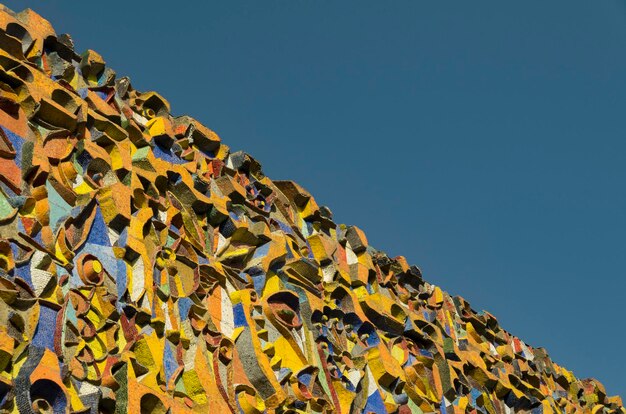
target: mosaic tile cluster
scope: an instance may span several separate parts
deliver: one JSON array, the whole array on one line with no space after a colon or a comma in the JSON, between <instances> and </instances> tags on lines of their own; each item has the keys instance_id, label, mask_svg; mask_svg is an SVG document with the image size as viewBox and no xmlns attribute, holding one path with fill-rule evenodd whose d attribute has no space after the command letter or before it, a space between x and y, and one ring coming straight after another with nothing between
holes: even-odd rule
<instances>
[{"instance_id":1,"label":"mosaic tile cluster","mask_svg":"<svg viewBox=\"0 0 626 414\"><path fill-rule=\"evenodd\" d=\"M26 413L432 413L626 413L619 397L608 397L602 385L593 379L577 379L571 372L551 361L544 349L531 347L501 328L492 314L474 311L466 301L424 281L419 270L400 257L392 258L371 247L360 228L335 224L329 208L318 206L312 196L294 182L269 180L251 155L231 151L214 132L188 116L172 117L168 102L157 93L134 91L127 77L118 77L94 50L78 55L69 36L56 34L48 22L29 9L18 14L0 7L0 411Z\"/></svg>"}]
</instances>

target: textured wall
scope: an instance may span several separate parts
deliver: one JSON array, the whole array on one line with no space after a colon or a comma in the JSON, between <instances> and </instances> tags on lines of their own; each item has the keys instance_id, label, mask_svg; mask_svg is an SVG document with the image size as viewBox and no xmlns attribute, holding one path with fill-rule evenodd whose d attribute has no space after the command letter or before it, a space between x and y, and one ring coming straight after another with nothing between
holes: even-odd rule
<instances>
[{"instance_id":1,"label":"textured wall","mask_svg":"<svg viewBox=\"0 0 626 414\"><path fill-rule=\"evenodd\" d=\"M272 181L263 175L260 165L246 153L231 153L215 133L190 117L171 117L168 102L155 92L135 92L127 78L118 78L94 50L77 55L68 36L55 34L49 23L29 10L18 14L0 10L0 406L10 412L167 412L375 412L480 412L484 413L625 412L618 397L608 398L597 380L580 380L550 360L545 350L533 348L501 328L492 314L475 312L463 298L451 296L423 280L418 268L409 266L402 257L391 258L369 246L362 230L333 223L330 209L318 206L309 193L291 181Z\"/></svg>"}]
</instances>

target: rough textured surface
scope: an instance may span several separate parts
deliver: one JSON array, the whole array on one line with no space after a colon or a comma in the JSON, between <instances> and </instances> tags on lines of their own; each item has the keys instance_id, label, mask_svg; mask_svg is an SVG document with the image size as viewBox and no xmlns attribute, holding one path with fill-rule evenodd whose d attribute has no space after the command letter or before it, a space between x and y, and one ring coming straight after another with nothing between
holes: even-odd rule
<instances>
[{"instance_id":1,"label":"rough textured surface","mask_svg":"<svg viewBox=\"0 0 626 414\"><path fill-rule=\"evenodd\" d=\"M549 359L543 348L533 348L501 328L491 314L473 311L467 302L423 281L419 270L372 248L361 229L334 224L329 209L317 205L311 195L291 181L272 181L263 175L259 164L246 153L231 153L214 132L189 117L172 117L167 101L156 93L135 92L127 78L117 78L95 51L77 55L67 34L57 36L48 22L29 10L16 14L6 9L0 15L0 407L7 412L113 412L117 413L214 412L460 413L557 412L626 413L618 397L609 398L597 380L581 380Z\"/></svg>"}]
</instances>

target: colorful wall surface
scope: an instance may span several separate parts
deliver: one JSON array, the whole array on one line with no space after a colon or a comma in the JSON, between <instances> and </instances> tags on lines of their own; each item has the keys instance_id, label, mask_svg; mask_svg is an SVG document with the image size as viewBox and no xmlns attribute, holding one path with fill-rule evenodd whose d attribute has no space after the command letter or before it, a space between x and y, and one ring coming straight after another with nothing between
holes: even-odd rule
<instances>
[{"instance_id":1,"label":"colorful wall surface","mask_svg":"<svg viewBox=\"0 0 626 414\"><path fill-rule=\"evenodd\" d=\"M603 386L593 379L579 379L549 359L545 350L532 347L500 327L494 315L474 311L464 299L452 296L423 280L419 270L400 257L391 258L371 247L361 229L334 223L329 208L318 206L312 196L295 183L266 178L258 162L243 152L231 152L214 132L188 116L172 117L168 103L159 93L134 91L127 78L117 76L94 50L78 55L68 35L56 35L49 23L29 9L18 14L3 8L0 13L0 403L1 412L104 413L514 413L626 413L619 398L606 396Z\"/></svg>"}]
</instances>

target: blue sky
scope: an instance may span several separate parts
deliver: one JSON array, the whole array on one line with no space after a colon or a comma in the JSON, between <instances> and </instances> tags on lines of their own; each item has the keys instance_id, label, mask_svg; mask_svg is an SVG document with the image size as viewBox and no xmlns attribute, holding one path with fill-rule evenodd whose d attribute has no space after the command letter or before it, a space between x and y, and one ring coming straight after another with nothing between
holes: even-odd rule
<instances>
[{"instance_id":1,"label":"blue sky","mask_svg":"<svg viewBox=\"0 0 626 414\"><path fill-rule=\"evenodd\" d=\"M260 161L270 178L296 180L335 213L335 220L364 228L371 244L391 255L403 255L422 268L426 279L468 299L475 309L489 310L510 331L534 346L546 347L553 359L582 377L593 376L603 381L609 394L626 396L625 313L623 305L626 288L626 8L622 1L569 0L509 2L426 1L262 2L253 1L197 2L123 1L93 2L5 0L14 11L29 6L49 19L59 33L70 32L79 50L96 49L119 75L129 75L136 89L158 91L171 102L174 114L190 114L217 132L232 149L244 149Z\"/></svg>"}]
</instances>

